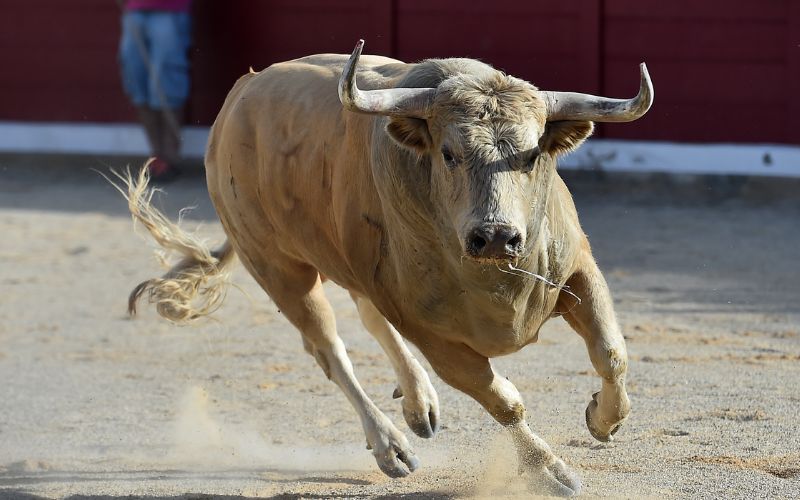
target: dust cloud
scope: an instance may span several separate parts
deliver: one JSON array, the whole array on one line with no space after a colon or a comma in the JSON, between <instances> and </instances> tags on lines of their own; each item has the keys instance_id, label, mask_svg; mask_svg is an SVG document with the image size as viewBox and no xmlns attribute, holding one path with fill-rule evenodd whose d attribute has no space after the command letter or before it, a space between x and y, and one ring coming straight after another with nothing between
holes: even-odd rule
<instances>
[{"instance_id":1,"label":"dust cloud","mask_svg":"<svg viewBox=\"0 0 800 500\"><path fill-rule=\"evenodd\" d=\"M181 398L172 431L172 448L167 458L171 463L203 469L238 468L286 471L312 470L317 471L352 470L373 470L374 461L369 453L357 445L319 446L305 446L279 445L269 442L268 437L251 427L227 423L221 419L207 390L199 386L191 386Z\"/></svg>"}]
</instances>

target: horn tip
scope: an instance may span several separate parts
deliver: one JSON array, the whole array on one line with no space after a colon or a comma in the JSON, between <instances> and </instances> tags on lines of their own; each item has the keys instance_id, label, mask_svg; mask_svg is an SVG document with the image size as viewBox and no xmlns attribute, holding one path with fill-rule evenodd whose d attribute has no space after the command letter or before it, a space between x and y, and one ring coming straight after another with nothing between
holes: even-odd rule
<instances>
[{"instance_id":1,"label":"horn tip","mask_svg":"<svg viewBox=\"0 0 800 500\"><path fill-rule=\"evenodd\" d=\"M641 76L643 80L645 80L650 81L650 77L649 72L647 66L645 62L641 62L639 66Z\"/></svg>"},{"instance_id":2,"label":"horn tip","mask_svg":"<svg viewBox=\"0 0 800 500\"><path fill-rule=\"evenodd\" d=\"M359 38L352 53L345 65L339 81L338 90L340 101L345 109L352 110L357 107L353 103L354 97L358 92L355 81L356 66L364 46L364 40Z\"/></svg>"},{"instance_id":3,"label":"horn tip","mask_svg":"<svg viewBox=\"0 0 800 500\"><path fill-rule=\"evenodd\" d=\"M640 63L641 87L640 94L644 91L645 99L645 105L643 109L642 115L648 111L652 105L654 96L654 91L653 84L645 62Z\"/></svg>"},{"instance_id":4,"label":"horn tip","mask_svg":"<svg viewBox=\"0 0 800 500\"><path fill-rule=\"evenodd\" d=\"M359 39L356 44L354 48L350 57L351 60L359 58L363 50L364 45L365 43L363 39Z\"/></svg>"}]
</instances>

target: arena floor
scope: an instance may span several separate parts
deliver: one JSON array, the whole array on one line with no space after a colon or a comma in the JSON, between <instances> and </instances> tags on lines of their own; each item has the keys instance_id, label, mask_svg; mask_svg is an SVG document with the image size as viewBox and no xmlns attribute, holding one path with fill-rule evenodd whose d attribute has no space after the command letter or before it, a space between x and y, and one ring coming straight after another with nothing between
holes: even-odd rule
<instances>
[{"instance_id":1,"label":"arena floor","mask_svg":"<svg viewBox=\"0 0 800 500\"><path fill-rule=\"evenodd\" d=\"M239 265L225 306L211 320L189 327L171 326L146 307L134 321L125 316L127 293L137 283L160 272L148 242L135 233L123 199L91 167L104 171L109 164L94 161L80 168L55 165L3 165L0 175L0 498L80 497L87 498L202 496L288 498L516 498L530 495L501 429L476 403L430 374L440 397L443 429L433 440L419 439L408 430L393 394L393 374L376 342L364 331L346 292L327 284L340 329L364 388L408 437L421 460L421 469L407 478L393 481L380 473L367 449L358 420L344 397L303 350L299 336ZM800 494L800 198L758 202L635 192L605 188L598 183L582 182L574 192L582 223L612 290L631 356L628 389L634 409L612 444L594 442L584 424L584 408L599 385L581 340L559 319L544 326L538 344L495 362L524 395L531 427L583 476L584 496L624 498L797 498ZM222 235L198 172L168 186L163 208L172 215L186 205L198 206L185 220L215 240Z\"/></svg>"}]
</instances>

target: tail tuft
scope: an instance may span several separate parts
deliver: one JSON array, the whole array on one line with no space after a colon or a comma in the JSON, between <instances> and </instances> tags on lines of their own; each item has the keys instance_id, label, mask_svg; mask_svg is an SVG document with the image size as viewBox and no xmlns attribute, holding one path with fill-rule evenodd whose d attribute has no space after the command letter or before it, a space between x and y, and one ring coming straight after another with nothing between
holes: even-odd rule
<instances>
[{"instance_id":1,"label":"tail tuft","mask_svg":"<svg viewBox=\"0 0 800 500\"><path fill-rule=\"evenodd\" d=\"M130 211L134 220L146 228L155 241L166 251L180 254L183 258L161 277L147 280L136 286L129 296L128 313L135 316L137 302L143 296L147 296L148 303L155 304L157 312L163 317L175 323L186 323L214 312L224 301L229 284L229 274L225 268L233 260L234 252L230 242L212 252L204 241L182 229L178 224L174 223L152 205L152 197L158 189L148 187L149 177L148 170L145 166L134 179L130 171L125 174L116 174L123 182L124 188L114 185L128 201Z\"/></svg>"}]
</instances>

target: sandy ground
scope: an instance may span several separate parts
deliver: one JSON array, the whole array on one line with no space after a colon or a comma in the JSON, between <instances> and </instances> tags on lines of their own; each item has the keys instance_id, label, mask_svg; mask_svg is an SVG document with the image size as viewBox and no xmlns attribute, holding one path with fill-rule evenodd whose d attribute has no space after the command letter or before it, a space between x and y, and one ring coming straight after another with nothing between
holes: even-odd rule
<instances>
[{"instance_id":1,"label":"sandy ground","mask_svg":"<svg viewBox=\"0 0 800 500\"><path fill-rule=\"evenodd\" d=\"M380 348L364 330L346 293L332 284L328 289L344 339L366 391L409 438L423 463L420 470L404 480L388 480L375 467L353 409L303 350L299 336L240 266L233 275L238 285L214 319L191 327L173 327L147 309L133 321L124 314L130 287L160 271L146 242L134 233L122 198L88 167L105 168L92 162L80 168L1 167L0 177L0 498L78 497L82 498L254 496L272 498L493 498L531 495L517 474L513 452L500 429L477 404L431 375L441 400L443 429L432 441L418 438L407 429L398 402L391 399L394 379ZM581 219L613 292L631 356L629 384L633 413L612 444L594 442L584 424L584 407L599 386L580 339L559 319L545 325L538 345L495 362L525 396L531 425L583 478L585 497L797 498L800 494L800 263L800 202L759 203L654 196L638 191L622 197L586 182L575 191ZM173 216L181 206L198 206L186 220L213 239L222 236L199 174L170 185L163 206Z\"/></svg>"}]
</instances>

